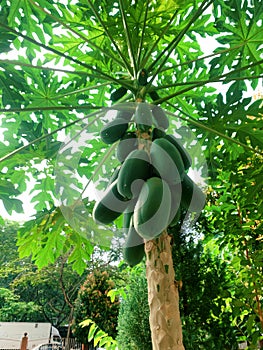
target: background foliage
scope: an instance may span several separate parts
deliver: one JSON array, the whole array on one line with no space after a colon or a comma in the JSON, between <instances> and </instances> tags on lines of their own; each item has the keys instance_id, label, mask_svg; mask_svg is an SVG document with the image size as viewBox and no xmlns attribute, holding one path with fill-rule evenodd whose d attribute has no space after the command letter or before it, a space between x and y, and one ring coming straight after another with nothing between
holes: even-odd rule
<instances>
[{"instance_id":1,"label":"background foliage","mask_svg":"<svg viewBox=\"0 0 263 350\"><path fill-rule=\"evenodd\" d=\"M147 283L144 269L140 266L131 271L128 282L126 286L126 298L121 302L118 320L118 334L117 339L119 347L124 350L140 349L151 350L152 348L151 335L149 321L148 292L147 294Z\"/></svg>"},{"instance_id":2,"label":"background foliage","mask_svg":"<svg viewBox=\"0 0 263 350\"><path fill-rule=\"evenodd\" d=\"M0 253L0 281L1 295L0 320L5 321L38 321L49 322L56 326L69 323L72 305L76 298L80 285L84 282L87 272L80 277L73 269L71 265L66 263L67 257L61 257L55 264L49 265L40 270L37 267L29 258L20 259L17 248L16 239L18 223L7 223L0 227L0 238L3 248ZM90 269L93 263L90 262Z\"/></svg>"},{"instance_id":3,"label":"background foliage","mask_svg":"<svg viewBox=\"0 0 263 350\"><path fill-rule=\"evenodd\" d=\"M90 326L83 327L80 322L90 319L102 330L115 339L117 332L116 328L117 326L117 320L119 308L119 301L117 297L112 301L108 295L109 291L115 288L115 284L112 279L113 275L111 270L94 269L94 271L88 275L84 283L80 289L75 304L73 323L72 327L75 337L83 344L88 344Z\"/></svg>"}]
</instances>

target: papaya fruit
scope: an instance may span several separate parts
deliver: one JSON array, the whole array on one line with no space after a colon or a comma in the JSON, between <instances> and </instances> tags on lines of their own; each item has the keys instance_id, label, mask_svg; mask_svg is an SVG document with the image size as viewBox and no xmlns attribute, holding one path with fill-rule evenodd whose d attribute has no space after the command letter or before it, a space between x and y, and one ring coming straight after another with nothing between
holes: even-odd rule
<instances>
[{"instance_id":1,"label":"papaya fruit","mask_svg":"<svg viewBox=\"0 0 263 350\"><path fill-rule=\"evenodd\" d=\"M195 183L186 173L182 182L182 194L181 203L183 208L192 212L199 213L201 212L205 204L205 195L202 191Z\"/></svg>"},{"instance_id":2,"label":"papaya fruit","mask_svg":"<svg viewBox=\"0 0 263 350\"><path fill-rule=\"evenodd\" d=\"M164 130L168 129L169 125L169 120L164 111L162 108L156 105L157 106L154 106L152 110L153 120L154 125L158 128L164 129Z\"/></svg>"},{"instance_id":3,"label":"papaya fruit","mask_svg":"<svg viewBox=\"0 0 263 350\"><path fill-rule=\"evenodd\" d=\"M165 131L164 131L160 129L155 127L156 128L153 128L151 135L152 140L154 141L155 139L164 137L166 135Z\"/></svg>"},{"instance_id":4,"label":"papaya fruit","mask_svg":"<svg viewBox=\"0 0 263 350\"><path fill-rule=\"evenodd\" d=\"M138 129L142 132L148 132L152 126L153 120L152 112L151 111L150 107L147 103L141 102L137 105L134 116L134 120L137 125Z\"/></svg>"},{"instance_id":5,"label":"papaya fruit","mask_svg":"<svg viewBox=\"0 0 263 350\"><path fill-rule=\"evenodd\" d=\"M125 261L132 267L140 263L143 258L145 254L144 247L144 241L142 237L138 235L132 223L131 221L131 223L126 240L123 247L123 256Z\"/></svg>"},{"instance_id":6,"label":"papaya fruit","mask_svg":"<svg viewBox=\"0 0 263 350\"><path fill-rule=\"evenodd\" d=\"M177 148L180 153L184 164L185 170L187 170L191 167L192 163L192 160L189 154L186 149L185 149L180 141L176 139L177 138L173 135L167 134L167 135L163 137L168 140L170 142Z\"/></svg>"},{"instance_id":7,"label":"papaya fruit","mask_svg":"<svg viewBox=\"0 0 263 350\"><path fill-rule=\"evenodd\" d=\"M118 160L122 163L130 153L134 150L138 148L138 140L135 132L126 132L120 140L117 147L116 152L116 156Z\"/></svg>"},{"instance_id":8,"label":"papaya fruit","mask_svg":"<svg viewBox=\"0 0 263 350\"><path fill-rule=\"evenodd\" d=\"M127 122L131 122L130 121L135 111L136 110L132 109L126 108L128 109L118 110L117 115L116 117L118 118L122 118L126 120Z\"/></svg>"},{"instance_id":9,"label":"papaya fruit","mask_svg":"<svg viewBox=\"0 0 263 350\"><path fill-rule=\"evenodd\" d=\"M170 184L174 185L181 182L184 176L185 172L183 161L179 152L174 145L164 138L158 138L160 139L155 139L152 143L150 150L150 155L153 168L157 175L168 182Z\"/></svg>"},{"instance_id":10,"label":"papaya fruit","mask_svg":"<svg viewBox=\"0 0 263 350\"><path fill-rule=\"evenodd\" d=\"M115 220L124 212L127 207L129 203L123 196L121 196L117 189L117 180L116 180L108 187L103 196L95 205L93 209L93 218L95 222L102 224L110 224Z\"/></svg>"},{"instance_id":11,"label":"papaya fruit","mask_svg":"<svg viewBox=\"0 0 263 350\"><path fill-rule=\"evenodd\" d=\"M115 102L122 98L127 92L127 88L126 88L122 86L121 87L112 92L110 97L111 101Z\"/></svg>"},{"instance_id":12,"label":"papaya fruit","mask_svg":"<svg viewBox=\"0 0 263 350\"><path fill-rule=\"evenodd\" d=\"M171 193L168 184L164 180L157 177L150 177L144 184L138 197L134 210L134 225L135 229L141 237L147 240L153 239L159 236L168 225L169 221L170 212L171 206Z\"/></svg>"},{"instance_id":13,"label":"papaya fruit","mask_svg":"<svg viewBox=\"0 0 263 350\"><path fill-rule=\"evenodd\" d=\"M107 144L111 144L115 142L121 138L125 133L128 128L128 124L126 120L122 118L115 118L114 120L108 123L102 128L100 132L100 136L103 142Z\"/></svg>"},{"instance_id":14,"label":"papaya fruit","mask_svg":"<svg viewBox=\"0 0 263 350\"><path fill-rule=\"evenodd\" d=\"M125 211L123 214L123 221L122 230L125 235L128 231L130 227L131 219L133 215L133 211Z\"/></svg>"},{"instance_id":15,"label":"papaya fruit","mask_svg":"<svg viewBox=\"0 0 263 350\"><path fill-rule=\"evenodd\" d=\"M148 153L143 149L141 150L135 150L130 153L127 157L123 163L119 173L117 187L120 194L124 197L130 199L134 197L137 197L143 184L144 180L148 179L151 175L151 170L152 170Z\"/></svg>"},{"instance_id":16,"label":"papaya fruit","mask_svg":"<svg viewBox=\"0 0 263 350\"><path fill-rule=\"evenodd\" d=\"M122 230L124 234L127 234L128 231L130 226L131 221L134 211L134 209L137 199L133 199L131 200L130 200L128 205L124 212L123 213L123 217Z\"/></svg>"},{"instance_id":17,"label":"papaya fruit","mask_svg":"<svg viewBox=\"0 0 263 350\"><path fill-rule=\"evenodd\" d=\"M171 227L173 227L177 225L181 217L181 207L178 208L178 209L171 221L170 221L168 226Z\"/></svg>"},{"instance_id":18,"label":"papaya fruit","mask_svg":"<svg viewBox=\"0 0 263 350\"><path fill-rule=\"evenodd\" d=\"M141 69L138 73L137 80L139 85L143 86L147 85L148 74L147 70L143 68L144 69Z\"/></svg>"},{"instance_id":19,"label":"papaya fruit","mask_svg":"<svg viewBox=\"0 0 263 350\"><path fill-rule=\"evenodd\" d=\"M109 180L107 188L108 187L118 178L118 176L120 170L120 166L118 166L113 172Z\"/></svg>"},{"instance_id":20,"label":"papaya fruit","mask_svg":"<svg viewBox=\"0 0 263 350\"><path fill-rule=\"evenodd\" d=\"M171 206L169 218L169 226L171 227L175 226L178 222L180 218L181 214L181 210L180 205L181 205L182 189L181 183L178 184L173 186L174 185L170 185L169 187L171 192Z\"/></svg>"},{"instance_id":21,"label":"papaya fruit","mask_svg":"<svg viewBox=\"0 0 263 350\"><path fill-rule=\"evenodd\" d=\"M154 90L150 91L149 90L149 94L152 100L155 101L159 99L160 99L160 97L156 91Z\"/></svg>"}]
</instances>

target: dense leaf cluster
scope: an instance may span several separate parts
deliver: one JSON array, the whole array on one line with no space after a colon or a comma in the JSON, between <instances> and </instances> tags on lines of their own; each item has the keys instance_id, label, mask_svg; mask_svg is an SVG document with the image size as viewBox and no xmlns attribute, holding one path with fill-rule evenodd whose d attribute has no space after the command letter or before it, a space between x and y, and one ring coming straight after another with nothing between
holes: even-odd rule
<instances>
[{"instance_id":1,"label":"dense leaf cluster","mask_svg":"<svg viewBox=\"0 0 263 350\"><path fill-rule=\"evenodd\" d=\"M124 350L142 349L148 350L152 349L151 335L149 321L149 309L148 302L147 283L145 275L140 268L131 273L127 287L127 293L125 299L121 302L118 320L118 334L117 339L119 347Z\"/></svg>"},{"instance_id":2,"label":"dense leaf cluster","mask_svg":"<svg viewBox=\"0 0 263 350\"><path fill-rule=\"evenodd\" d=\"M80 323L90 318L101 329L109 335L115 338L116 334L117 320L119 308L119 301L117 297L112 301L108 294L109 291L115 288L115 284L112 279L112 273L109 271L98 269L88 275L87 279L81 287L78 294L78 298L76 299L74 311L73 330L75 337L83 344L88 344L89 327L83 327Z\"/></svg>"}]
</instances>

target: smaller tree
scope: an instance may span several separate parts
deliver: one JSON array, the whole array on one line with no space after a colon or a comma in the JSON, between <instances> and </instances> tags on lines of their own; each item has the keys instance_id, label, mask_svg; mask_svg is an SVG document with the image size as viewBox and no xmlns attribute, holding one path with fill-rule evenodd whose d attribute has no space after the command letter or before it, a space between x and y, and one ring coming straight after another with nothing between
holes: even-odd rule
<instances>
[{"instance_id":1,"label":"smaller tree","mask_svg":"<svg viewBox=\"0 0 263 350\"><path fill-rule=\"evenodd\" d=\"M40 321L44 321L41 311L41 307L37 305L33 302L26 302L20 301L20 298L11 291L5 288L0 288L0 320L4 322L21 322L34 321L38 322Z\"/></svg>"},{"instance_id":2,"label":"smaller tree","mask_svg":"<svg viewBox=\"0 0 263 350\"><path fill-rule=\"evenodd\" d=\"M233 324L233 319L231 309L228 304L232 286L233 275L227 271L227 263L221 259L219 253L219 247L211 242L205 246L205 241L201 239L202 231L207 227L205 215L201 215L197 224L193 227L183 227L179 225L171 229L169 232L173 237L174 242L173 247L173 259L176 275L180 282L180 311L182 319L184 339L184 345L186 350L196 348L200 349L220 350L224 349L229 350L233 350L237 349L236 329Z\"/></svg>"},{"instance_id":3,"label":"smaller tree","mask_svg":"<svg viewBox=\"0 0 263 350\"><path fill-rule=\"evenodd\" d=\"M117 340L118 344L122 350L138 350L142 349L147 350L151 350L152 348L151 335L149 321L149 311L147 287L147 282L145 274L145 271L142 271L140 266L133 269L131 272L130 280L128 284L126 298L121 303L118 320L118 333Z\"/></svg>"},{"instance_id":4,"label":"smaller tree","mask_svg":"<svg viewBox=\"0 0 263 350\"><path fill-rule=\"evenodd\" d=\"M79 291L79 293L75 303L75 307L72 327L75 337L88 348L88 341L89 327L83 327L79 324L86 319L90 319L97 324L96 325L110 336L115 338L117 334L117 321L119 309L119 301L116 297L113 303L108 295L109 291L115 288L115 284L112 278L112 274L110 270L107 271L99 269L95 269L92 273L90 273Z\"/></svg>"}]
</instances>

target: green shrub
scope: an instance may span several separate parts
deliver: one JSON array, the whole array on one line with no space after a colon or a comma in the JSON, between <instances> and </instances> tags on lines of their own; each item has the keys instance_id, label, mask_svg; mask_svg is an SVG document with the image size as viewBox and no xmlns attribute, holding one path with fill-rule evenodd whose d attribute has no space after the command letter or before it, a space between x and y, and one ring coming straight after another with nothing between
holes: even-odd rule
<instances>
[{"instance_id":1,"label":"green shrub","mask_svg":"<svg viewBox=\"0 0 263 350\"><path fill-rule=\"evenodd\" d=\"M120 350L152 350L151 335L149 323L149 309L148 302L147 283L145 273L140 272L138 275L138 269L134 268L129 284L126 298L121 302L118 320L118 325L117 329L118 331L117 340Z\"/></svg>"},{"instance_id":2,"label":"green shrub","mask_svg":"<svg viewBox=\"0 0 263 350\"><path fill-rule=\"evenodd\" d=\"M83 327L79 324L86 319L91 319L102 330L115 339L117 332L116 328L117 326L117 322L119 307L119 301L116 297L113 302L108 295L108 292L114 288L115 284L112 279L112 275L110 271L102 271L98 269L89 274L86 280L80 290L75 305L73 325L72 326L75 337L85 345L88 341L89 327Z\"/></svg>"}]
</instances>

